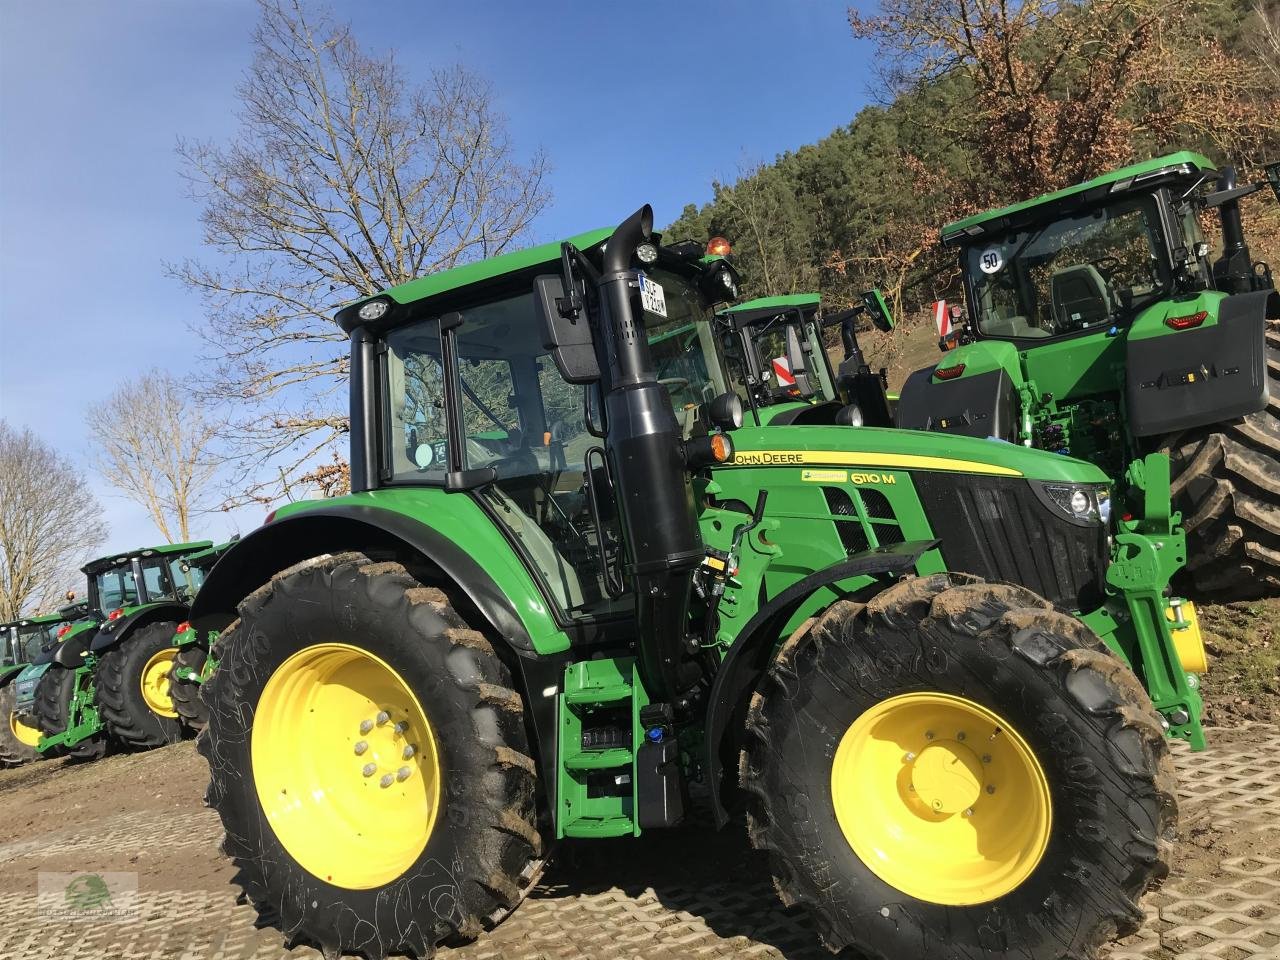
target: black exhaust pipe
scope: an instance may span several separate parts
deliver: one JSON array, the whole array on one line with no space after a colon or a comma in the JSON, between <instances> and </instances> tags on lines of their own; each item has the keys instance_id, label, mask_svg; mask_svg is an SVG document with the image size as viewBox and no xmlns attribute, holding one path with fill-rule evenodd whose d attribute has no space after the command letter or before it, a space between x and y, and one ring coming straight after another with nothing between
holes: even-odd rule
<instances>
[{"instance_id":1,"label":"black exhaust pipe","mask_svg":"<svg viewBox=\"0 0 1280 960\"><path fill-rule=\"evenodd\" d=\"M1214 285L1218 290L1229 293L1248 293L1253 289L1252 277L1253 269L1250 252L1245 239L1238 199L1231 199L1222 203L1219 208L1223 242L1223 255L1213 266ZM1234 190L1237 185L1237 173L1233 166L1228 165L1222 169L1215 189L1219 192Z\"/></svg>"},{"instance_id":2,"label":"black exhaust pipe","mask_svg":"<svg viewBox=\"0 0 1280 960\"><path fill-rule=\"evenodd\" d=\"M646 335L639 274L631 265L638 245L651 239L653 211L647 204L620 224L607 243L600 282L603 333L600 356L606 423L605 446L615 487L628 568L636 595L639 660L642 678L653 700L674 700L699 681L700 671L686 650L687 619L693 572L705 553L697 522L691 479L684 459L682 437L666 389L658 383Z\"/></svg>"}]
</instances>

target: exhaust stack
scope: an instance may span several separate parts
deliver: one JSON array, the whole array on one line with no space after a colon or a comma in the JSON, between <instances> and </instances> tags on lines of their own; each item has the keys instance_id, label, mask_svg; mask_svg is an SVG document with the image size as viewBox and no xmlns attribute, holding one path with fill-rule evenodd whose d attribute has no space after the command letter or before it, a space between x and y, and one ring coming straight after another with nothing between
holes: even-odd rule
<instances>
[{"instance_id":1,"label":"exhaust stack","mask_svg":"<svg viewBox=\"0 0 1280 960\"><path fill-rule=\"evenodd\" d=\"M666 389L658 383L646 335L638 272L631 266L636 247L652 237L652 211L648 204L626 219L608 240L599 284L602 334L599 351L606 430L604 445L614 482L628 568L636 594L636 610L639 632L639 662L644 683L655 700L673 700L698 681L700 672L686 651L687 616L694 570L704 554L681 435Z\"/></svg>"},{"instance_id":2,"label":"exhaust stack","mask_svg":"<svg viewBox=\"0 0 1280 960\"><path fill-rule=\"evenodd\" d=\"M1219 211L1223 241L1223 252L1221 257L1213 266L1214 285L1218 290L1229 293L1247 293L1253 289L1251 256L1244 235L1238 199L1230 199L1220 204ZM1237 174L1234 166L1227 166L1222 169L1216 188L1220 192L1234 190L1237 186Z\"/></svg>"}]
</instances>

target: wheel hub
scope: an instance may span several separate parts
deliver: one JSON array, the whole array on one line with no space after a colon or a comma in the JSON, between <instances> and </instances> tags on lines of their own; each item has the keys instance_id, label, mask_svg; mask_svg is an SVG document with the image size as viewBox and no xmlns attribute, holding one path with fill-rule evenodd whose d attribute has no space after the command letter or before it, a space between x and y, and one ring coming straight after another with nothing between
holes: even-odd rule
<instances>
[{"instance_id":1,"label":"wheel hub","mask_svg":"<svg viewBox=\"0 0 1280 960\"><path fill-rule=\"evenodd\" d=\"M178 717L170 692L171 677L178 651L176 647L168 647L156 652L143 667L140 677L140 686L143 699L149 710L162 717L171 718Z\"/></svg>"},{"instance_id":2,"label":"wheel hub","mask_svg":"<svg viewBox=\"0 0 1280 960\"><path fill-rule=\"evenodd\" d=\"M848 844L873 873L903 893L929 902L958 906L987 902L1007 894L1026 880L1037 867L1048 844L1052 821L1050 794L1043 770L1027 742L998 715L974 701L944 693L910 693L883 700L854 720L838 743L832 767L831 794L835 816Z\"/></svg>"},{"instance_id":3,"label":"wheel hub","mask_svg":"<svg viewBox=\"0 0 1280 960\"><path fill-rule=\"evenodd\" d=\"M26 724L20 719L16 711L11 711L9 720L12 734L18 741L26 746L33 748L37 747L42 737L41 731L37 728Z\"/></svg>"},{"instance_id":4,"label":"wheel hub","mask_svg":"<svg viewBox=\"0 0 1280 960\"><path fill-rule=\"evenodd\" d=\"M911 784L915 794L923 804L936 814L953 814L972 809L982 794L984 783L983 765L975 752L956 740L935 741L924 747L910 765Z\"/></svg>"},{"instance_id":5,"label":"wheel hub","mask_svg":"<svg viewBox=\"0 0 1280 960\"><path fill-rule=\"evenodd\" d=\"M442 777L433 730L416 695L393 668L370 652L350 645L330 643L307 647L285 660L267 681L257 704L251 746L253 772L258 799L280 843L303 868L326 882L349 889L369 889L390 883L416 861L431 836L439 809Z\"/></svg>"}]
</instances>

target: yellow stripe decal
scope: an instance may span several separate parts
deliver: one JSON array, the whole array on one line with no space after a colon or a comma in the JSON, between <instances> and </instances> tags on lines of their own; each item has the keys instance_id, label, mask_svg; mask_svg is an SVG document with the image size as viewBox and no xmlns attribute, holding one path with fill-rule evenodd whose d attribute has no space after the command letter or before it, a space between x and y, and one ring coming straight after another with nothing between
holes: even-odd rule
<instances>
[{"instance_id":1,"label":"yellow stripe decal","mask_svg":"<svg viewBox=\"0 0 1280 960\"><path fill-rule=\"evenodd\" d=\"M951 458L921 455L842 451L771 450L750 451L744 450L737 452L727 466L823 465L934 470L942 470L1001 476L1019 477L1024 474L1015 469L988 463Z\"/></svg>"}]
</instances>

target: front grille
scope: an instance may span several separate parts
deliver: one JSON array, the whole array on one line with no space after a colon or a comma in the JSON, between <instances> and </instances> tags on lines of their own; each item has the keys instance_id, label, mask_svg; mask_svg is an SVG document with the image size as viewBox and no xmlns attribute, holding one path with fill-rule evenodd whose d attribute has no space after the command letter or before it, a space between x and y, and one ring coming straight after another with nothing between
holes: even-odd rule
<instances>
[{"instance_id":1,"label":"front grille","mask_svg":"<svg viewBox=\"0 0 1280 960\"><path fill-rule=\"evenodd\" d=\"M1054 512L1039 499L1027 481L1015 478L919 473L912 477L934 535L941 539L941 552L949 570L1023 585L1065 610L1089 611L1101 606L1108 549L1103 528L1098 524L1080 525Z\"/></svg>"}]
</instances>

